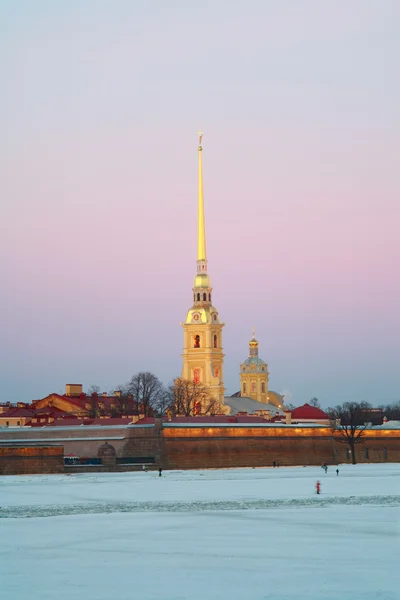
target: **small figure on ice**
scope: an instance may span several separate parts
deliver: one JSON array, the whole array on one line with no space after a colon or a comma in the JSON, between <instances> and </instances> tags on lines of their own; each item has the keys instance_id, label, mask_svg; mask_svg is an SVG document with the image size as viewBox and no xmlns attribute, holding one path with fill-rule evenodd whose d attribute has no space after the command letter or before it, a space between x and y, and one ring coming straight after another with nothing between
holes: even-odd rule
<instances>
[{"instance_id":1,"label":"small figure on ice","mask_svg":"<svg viewBox=\"0 0 400 600\"><path fill-rule=\"evenodd\" d=\"M316 493L319 495L320 494L321 486L320 482L318 480L316 483Z\"/></svg>"},{"instance_id":2,"label":"small figure on ice","mask_svg":"<svg viewBox=\"0 0 400 600\"><path fill-rule=\"evenodd\" d=\"M159 477L163 476L162 475L162 469L160 466L159 471Z\"/></svg>"},{"instance_id":3,"label":"small figure on ice","mask_svg":"<svg viewBox=\"0 0 400 600\"><path fill-rule=\"evenodd\" d=\"M336 472L337 477L339 474L339 470L337 467Z\"/></svg>"}]
</instances>

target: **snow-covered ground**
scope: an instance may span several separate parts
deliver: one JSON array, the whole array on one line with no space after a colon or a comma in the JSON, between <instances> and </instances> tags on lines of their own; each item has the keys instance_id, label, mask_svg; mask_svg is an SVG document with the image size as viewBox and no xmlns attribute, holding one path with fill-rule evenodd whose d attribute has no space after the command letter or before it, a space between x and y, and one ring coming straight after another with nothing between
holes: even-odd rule
<instances>
[{"instance_id":1,"label":"snow-covered ground","mask_svg":"<svg viewBox=\"0 0 400 600\"><path fill-rule=\"evenodd\" d=\"M331 466L326 475L317 467L249 469L164 472L160 479L157 472L39 476L0 477L0 598L7 600L71 600L226 600L246 599L349 600L398 600L400 596L400 578L397 565L400 554L400 464L343 466L338 477ZM316 480L321 480L322 495L315 495Z\"/></svg>"}]
</instances>

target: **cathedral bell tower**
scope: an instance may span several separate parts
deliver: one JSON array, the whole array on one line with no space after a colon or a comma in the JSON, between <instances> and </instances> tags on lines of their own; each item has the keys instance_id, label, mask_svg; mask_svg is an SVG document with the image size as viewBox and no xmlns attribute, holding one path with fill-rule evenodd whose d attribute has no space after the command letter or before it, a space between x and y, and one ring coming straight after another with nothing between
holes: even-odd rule
<instances>
[{"instance_id":1,"label":"cathedral bell tower","mask_svg":"<svg viewBox=\"0 0 400 600\"><path fill-rule=\"evenodd\" d=\"M224 325L220 320L218 312L212 304L212 289L210 279L207 270L206 241L205 227L202 164L202 135L200 132L198 151L198 235L197 258L197 273L194 280L193 293L193 306L189 310L185 321L182 325L184 332L183 364L181 377L194 382L200 382L209 388L210 396L219 402L222 413L223 411L224 397L223 366L222 329Z\"/></svg>"},{"instance_id":2,"label":"cathedral bell tower","mask_svg":"<svg viewBox=\"0 0 400 600\"><path fill-rule=\"evenodd\" d=\"M253 328L253 333L252 338L249 343L249 357L241 364L240 371L241 397L249 397L252 399L265 404L269 402L268 391L268 385L269 375L267 363L259 357L258 350L259 343L255 338L255 332Z\"/></svg>"}]
</instances>

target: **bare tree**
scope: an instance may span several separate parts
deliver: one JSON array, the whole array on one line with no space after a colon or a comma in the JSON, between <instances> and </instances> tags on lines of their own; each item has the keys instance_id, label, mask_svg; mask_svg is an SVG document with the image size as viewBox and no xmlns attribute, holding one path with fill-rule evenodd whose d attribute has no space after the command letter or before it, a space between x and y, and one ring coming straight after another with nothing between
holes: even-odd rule
<instances>
[{"instance_id":1,"label":"bare tree","mask_svg":"<svg viewBox=\"0 0 400 600\"><path fill-rule=\"evenodd\" d=\"M99 394L100 392L100 386L96 385L97 384L93 384L89 386L87 393L87 395L91 395L94 393Z\"/></svg>"},{"instance_id":2,"label":"bare tree","mask_svg":"<svg viewBox=\"0 0 400 600\"><path fill-rule=\"evenodd\" d=\"M382 411L383 416L385 416L389 421L394 420L400 420L400 401L398 401L391 404L383 405L379 407Z\"/></svg>"},{"instance_id":3,"label":"bare tree","mask_svg":"<svg viewBox=\"0 0 400 600\"><path fill-rule=\"evenodd\" d=\"M318 399L319 398L314 397L312 398L311 398L309 402L310 406L312 406L320 409L321 408L320 403Z\"/></svg>"},{"instance_id":4,"label":"bare tree","mask_svg":"<svg viewBox=\"0 0 400 600\"><path fill-rule=\"evenodd\" d=\"M153 414L159 404L162 397L165 393L164 387L160 380L153 374L149 372L140 372L134 375L126 387L127 393L132 395L133 401L136 405L137 412L141 412L146 416Z\"/></svg>"},{"instance_id":5,"label":"bare tree","mask_svg":"<svg viewBox=\"0 0 400 600\"><path fill-rule=\"evenodd\" d=\"M93 391L90 396L90 402L89 417L92 418L98 418L100 415L99 400L99 396L97 392Z\"/></svg>"},{"instance_id":6,"label":"bare tree","mask_svg":"<svg viewBox=\"0 0 400 600\"><path fill-rule=\"evenodd\" d=\"M214 415L218 413L219 407L219 402L210 396L208 388L200 382L195 382L178 377L174 381L169 387L169 395L171 408L175 414L182 414L186 416L205 415Z\"/></svg>"},{"instance_id":7,"label":"bare tree","mask_svg":"<svg viewBox=\"0 0 400 600\"><path fill-rule=\"evenodd\" d=\"M122 417L125 415L131 414L133 411L133 399L132 394L128 393L127 385L118 385L114 391L112 404L110 408L110 417Z\"/></svg>"},{"instance_id":8,"label":"bare tree","mask_svg":"<svg viewBox=\"0 0 400 600\"><path fill-rule=\"evenodd\" d=\"M330 416L332 433L334 434L336 441L348 444L351 452L352 464L356 464L355 448L356 444L363 442L364 433L367 426L365 419L366 415L371 407L371 405L365 402L360 403L354 402L346 402L342 405L326 409L329 416Z\"/></svg>"}]
</instances>

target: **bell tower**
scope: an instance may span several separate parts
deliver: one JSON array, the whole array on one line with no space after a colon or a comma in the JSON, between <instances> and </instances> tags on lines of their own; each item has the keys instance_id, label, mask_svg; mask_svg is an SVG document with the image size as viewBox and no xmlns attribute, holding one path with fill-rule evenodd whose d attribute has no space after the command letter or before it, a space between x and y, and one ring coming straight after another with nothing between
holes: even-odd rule
<instances>
[{"instance_id":1,"label":"bell tower","mask_svg":"<svg viewBox=\"0 0 400 600\"><path fill-rule=\"evenodd\" d=\"M262 403L268 403L268 387L269 375L267 363L259 357L258 352L259 343L255 338L255 331L253 327L253 333L252 338L249 343L249 354L247 359L240 365L240 371L241 397L248 397Z\"/></svg>"},{"instance_id":2,"label":"bell tower","mask_svg":"<svg viewBox=\"0 0 400 600\"><path fill-rule=\"evenodd\" d=\"M212 304L212 288L207 269L206 241L204 207L202 163L202 140L203 134L199 132L198 159L198 229L197 252L197 272L194 280L193 291L193 304L187 314L185 322L181 324L184 331L184 346L182 355L183 361L181 377L194 382L200 382L209 388L210 396L219 402L222 413L223 411L224 398L223 363L222 330L225 324L220 321L218 312Z\"/></svg>"}]
</instances>

